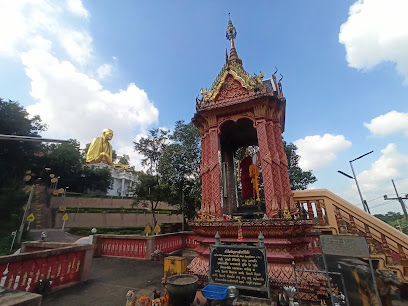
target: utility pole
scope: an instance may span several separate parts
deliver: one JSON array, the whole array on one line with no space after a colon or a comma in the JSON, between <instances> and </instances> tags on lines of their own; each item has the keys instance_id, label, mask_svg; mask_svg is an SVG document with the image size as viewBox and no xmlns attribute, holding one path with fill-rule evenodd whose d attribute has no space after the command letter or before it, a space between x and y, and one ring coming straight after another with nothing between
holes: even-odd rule
<instances>
[{"instance_id":1,"label":"utility pole","mask_svg":"<svg viewBox=\"0 0 408 306\"><path fill-rule=\"evenodd\" d=\"M355 179L354 180L356 184L357 188L362 204L364 211L370 214L372 214L371 213L368 206L367 201L364 200L358 183L357 179L352 163L353 162L363 157L372 153L374 152L372 151L369 152L358 157L350 161L349 161L353 176L348 175L348 174L341 171L336 171L339 173L351 179Z\"/></svg>"},{"instance_id":2,"label":"utility pole","mask_svg":"<svg viewBox=\"0 0 408 306\"><path fill-rule=\"evenodd\" d=\"M408 216L407 211L405 205L403 201L404 200L408 199L408 195L407 195L404 197L400 197L398 194L398 192L394 182L394 180L392 180L392 182L395 192L397 196L397 198L390 198L386 195L384 195L384 200L398 200L401 205L404 215L405 219L406 219L408 225Z\"/></svg>"}]
</instances>

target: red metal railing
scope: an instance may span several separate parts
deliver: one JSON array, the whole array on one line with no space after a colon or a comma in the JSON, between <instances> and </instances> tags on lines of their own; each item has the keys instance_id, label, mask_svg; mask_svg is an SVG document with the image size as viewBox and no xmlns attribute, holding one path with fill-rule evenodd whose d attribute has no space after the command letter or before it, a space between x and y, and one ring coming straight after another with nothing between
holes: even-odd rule
<instances>
[{"instance_id":1,"label":"red metal railing","mask_svg":"<svg viewBox=\"0 0 408 306\"><path fill-rule=\"evenodd\" d=\"M113 238L105 238L102 236L101 246L101 250L100 255L107 256L134 257L132 258L146 258L147 244L147 239L126 239L126 236L117 236Z\"/></svg>"},{"instance_id":2,"label":"red metal railing","mask_svg":"<svg viewBox=\"0 0 408 306\"><path fill-rule=\"evenodd\" d=\"M68 248L47 250L43 251L26 253L18 255L5 256L0 259L0 286L2 287L29 292L35 292L36 285L39 284L40 280L49 279L51 287L56 287L81 280L82 267L87 249L92 250L90 246L73 246Z\"/></svg>"}]
</instances>

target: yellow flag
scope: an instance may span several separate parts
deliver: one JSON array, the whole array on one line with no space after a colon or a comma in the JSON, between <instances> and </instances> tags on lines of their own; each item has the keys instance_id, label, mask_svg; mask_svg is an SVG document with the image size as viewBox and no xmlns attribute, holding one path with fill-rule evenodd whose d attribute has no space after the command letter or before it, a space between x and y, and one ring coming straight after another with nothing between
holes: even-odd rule
<instances>
[{"instance_id":1,"label":"yellow flag","mask_svg":"<svg viewBox=\"0 0 408 306\"><path fill-rule=\"evenodd\" d=\"M148 235L151 233L151 228L149 224L147 225L146 226L144 230L144 232L147 236Z\"/></svg>"},{"instance_id":2,"label":"yellow flag","mask_svg":"<svg viewBox=\"0 0 408 306\"><path fill-rule=\"evenodd\" d=\"M158 223L157 223L154 229L154 233L157 234L159 234L161 231L161 229Z\"/></svg>"},{"instance_id":3,"label":"yellow flag","mask_svg":"<svg viewBox=\"0 0 408 306\"><path fill-rule=\"evenodd\" d=\"M34 215L33 214L32 212L27 218L26 220L29 222L33 222L35 219Z\"/></svg>"}]
</instances>

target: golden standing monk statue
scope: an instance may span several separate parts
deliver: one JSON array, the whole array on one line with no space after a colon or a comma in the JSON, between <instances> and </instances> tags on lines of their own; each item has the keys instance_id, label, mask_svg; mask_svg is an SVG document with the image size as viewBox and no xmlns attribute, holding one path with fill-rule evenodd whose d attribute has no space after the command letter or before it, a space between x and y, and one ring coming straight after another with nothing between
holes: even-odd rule
<instances>
[{"instance_id":1,"label":"golden standing monk statue","mask_svg":"<svg viewBox=\"0 0 408 306\"><path fill-rule=\"evenodd\" d=\"M110 165L112 165L112 147L109 142L113 137L113 131L109 129L104 129L101 137L94 138L88 150L86 158L86 163L90 164L103 163Z\"/></svg>"}]
</instances>

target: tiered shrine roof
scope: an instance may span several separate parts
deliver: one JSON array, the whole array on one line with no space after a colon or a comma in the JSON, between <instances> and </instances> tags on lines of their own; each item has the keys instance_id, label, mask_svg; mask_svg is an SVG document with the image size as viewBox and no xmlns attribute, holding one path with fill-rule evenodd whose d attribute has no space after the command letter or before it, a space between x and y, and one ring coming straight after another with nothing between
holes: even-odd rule
<instances>
[{"instance_id":1,"label":"tiered shrine roof","mask_svg":"<svg viewBox=\"0 0 408 306\"><path fill-rule=\"evenodd\" d=\"M263 73L251 75L243 69L242 61L238 56L234 43L234 40L236 36L236 30L230 19L226 33L227 38L231 41L230 55L226 54L226 61L220 72L209 89L200 89L201 98L196 98L196 107L197 111L214 108L215 104L219 106L226 103L219 103L218 98L222 90L234 81L240 87L243 94L241 97L245 96L253 98L255 97L268 95L269 96L275 96L278 98L284 99L281 91L281 86L280 82L277 82L274 74L271 79L263 80L264 75ZM225 99L220 99L224 102Z\"/></svg>"}]
</instances>

